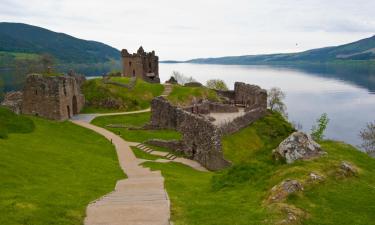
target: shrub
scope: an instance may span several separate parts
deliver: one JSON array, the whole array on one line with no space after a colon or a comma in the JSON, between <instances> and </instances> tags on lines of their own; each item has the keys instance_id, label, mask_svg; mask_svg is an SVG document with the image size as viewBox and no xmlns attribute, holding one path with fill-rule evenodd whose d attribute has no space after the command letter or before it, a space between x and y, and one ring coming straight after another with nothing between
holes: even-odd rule
<instances>
[{"instance_id":1,"label":"shrub","mask_svg":"<svg viewBox=\"0 0 375 225\"><path fill-rule=\"evenodd\" d=\"M217 79L212 79L207 81L206 85L208 88L217 90L226 91L228 90L228 88L226 84L223 80Z\"/></svg>"},{"instance_id":2,"label":"shrub","mask_svg":"<svg viewBox=\"0 0 375 225\"><path fill-rule=\"evenodd\" d=\"M0 138L6 138L8 135L8 133L29 133L33 131L35 127L33 122L31 119L21 115L17 115L11 111L9 109L0 107Z\"/></svg>"},{"instance_id":3,"label":"shrub","mask_svg":"<svg viewBox=\"0 0 375 225\"><path fill-rule=\"evenodd\" d=\"M318 123L315 126L314 124L311 130L311 134L312 138L316 141L320 141L323 140L324 136L324 133L327 127L329 120L328 115L325 113L324 112L316 122Z\"/></svg>"}]
</instances>

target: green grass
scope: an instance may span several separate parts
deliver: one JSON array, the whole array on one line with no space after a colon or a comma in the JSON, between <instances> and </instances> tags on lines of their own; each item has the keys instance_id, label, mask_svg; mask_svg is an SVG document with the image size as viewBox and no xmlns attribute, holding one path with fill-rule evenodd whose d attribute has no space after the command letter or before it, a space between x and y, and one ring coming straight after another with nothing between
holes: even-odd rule
<instances>
[{"instance_id":1,"label":"green grass","mask_svg":"<svg viewBox=\"0 0 375 225\"><path fill-rule=\"evenodd\" d=\"M181 106L185 106L190 105L193 99L208 99L212 101L219 101L219 99L215 91L212 90L205 87L186 87L178 85L174 85L172 91L168 97L168 100L174 104L177 105Z\"/></svg>"},{"instance_id":2,"label":"green grass","mask_svg":"<svg viewBox=\"0 0 375 225\"><path fill-rule=\"evenodd\" d=\"M9 225L18 224L82 224L85 216L85 209L90 202L113 190L117 180L125 177L119 166L114 147L103 137L89 130L77 126L69 122L54 122L37 118L28 117L35 123L35 130L30 133L11 133L7 139L0 139L0 223Z\"/></svg>"},{"instance_id":3,"label":"green grass","mask_svg":"<svg viewBox=\"0 0 375 225\"><path fill-rule=\"evenodd\" d=\"M27 117L15 114L6 108L0 107L0 139L3 138L7 138L9 133L29 133L33 131L35 126L34 125L33 121Z\"/></svg>"},{"instance_id":4,"label":"green grass","mask_svg":"<svg viewBox=\"0 0 375 225\"><path fill-rule=\"evenodd\" d=\"M166 187L172 203L172 220L177 224L245 224L275 224L284 218L286 214L275 205L268 205L265 201L269 195L269 190L275 185L288 178L300 180L302 182L307 179L310 172L316 172L326 177L325 183L313 185L305 185L305 190L301 193L290 197L284 202L304 210L308 216L302 219L302 224L372 224L375 219L375 166L375 160L351 146L344 143L332 141L325 141L320 144L328 154L320 158L309 161L300 161L290 165L280 162L275 162L271 156L272 150L294 129L278 114L269 114L252 125L224 138L223 147L225 157L233 162L233 166L222 171L205 173L197 171L183 165L174 163L163 164L151 162L144 163L144 165L156 170L161 170L166 182ZM339 178L336 172L342 160L350 161L360 169L359 177Z\"/></svg>"},{"instance_id":5,"label":"green grass","mask_svg":"<svg viewBox=\"0 0 375 225\"><path fill-rule=\"evenodd\" d=\"M91 123L98 126L105 128L117 134L120 133L123 138L128 141L139 142L143 142L150 139L160 139L167 140L180 139L181 135L177 132L172 130L130 130L126 128L115 128L107 127L107 125L112 124L119 124L130 127L141 127L147 123L150 119L150 113L149 112L145 113L142 113L126 115L106 116L98 117L94 119Z\"/></svg>"},{"instance_id":6,"label":"green grass","mask_svg":"<svg viewBox=\"0 0 375 225\"><path fill-rule=\"evenodd\" d=\"M140 159L152 160L161 159L159 158L164 158L164 157L153 155L145 152L141 150L140 149L133 146L131 146L131 148L135 156Z\"/></svg>"},{"instance_id":7,"label":"green grass","mask_svg":"<svg viewBox=\"0 0 375 225\"><path fill-rule=\"evenodd\" d=\"M137 79L135 87L132 89L128 89L117 85L109 84L104 84L101 79L93 79L87 80L83 87L83 92L85 96L88 106L85 107L82 112L84 113L103 112L107 112L130 111L144 109L149 108L151 100L155 97L161 95L164 89L163 85L159 84L154 84L148 83L140 79ZM110 78L117 82L124 83L128 83L131 78L121 77ZM109 101L114 102L113 106L107 106L111 104L104 104Z\"/></svg>"}]
</instances>

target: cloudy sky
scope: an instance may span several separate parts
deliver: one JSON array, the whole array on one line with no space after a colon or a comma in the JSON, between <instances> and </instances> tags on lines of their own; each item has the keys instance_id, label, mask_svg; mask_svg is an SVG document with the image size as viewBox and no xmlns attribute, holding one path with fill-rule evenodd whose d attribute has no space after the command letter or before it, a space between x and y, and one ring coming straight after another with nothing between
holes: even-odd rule
<instances>
[{"instance_id":1,"label":"cloudy sky","mask_svg":"<svg viewBox=\"0 0 375 225\"><path fill-rule=\"evenodd\" d=\"M79 38L100 41L119 49L126 48L133 52L142 44L146 50L156 50L161 59L187 59L201 57L302 51L307 49L342 44L375 35L375 0L369 0L57 0L0 0L0 21L21 22L40 26L54 31L66 33Z\"/></svg>"}]
</instances>

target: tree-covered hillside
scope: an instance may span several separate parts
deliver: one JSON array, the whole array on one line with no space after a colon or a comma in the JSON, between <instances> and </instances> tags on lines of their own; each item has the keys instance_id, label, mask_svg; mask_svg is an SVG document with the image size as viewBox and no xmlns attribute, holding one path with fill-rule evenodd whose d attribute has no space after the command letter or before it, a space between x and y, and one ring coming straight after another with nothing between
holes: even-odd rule
<instances>
[{"instance_id":1,"label":"tree-covered hillside","mask_svg":"<svg viewBox=\"0 0 375 225\"><path fill-rule=\"evenodd\" d=\"M228 56L227 57L211 58L204 58L194 59L185 61L191 63L226 64L238 64L242 65L261 64L278 64L309 63L323 63L341 61L364 61L375 60L375 36L347 44L338 46L315 49L297 53L276 54L258 55Z\"/></svg>"},{"instance_id":2,"label":"tree-covered hillside","mask_svg":"<svg viewBox=\"0 0 375 225\"><path fill-rule=\"evenodd\" d=\"M106 62L112 59L118 60L120 57L120 53L117 49L99 42L79 39L68 35L67 34L54 32L40 27L19 23L10 23L2 22L0 25L0 52L11 53L23 53L42 54L47 53L55 57L59 61L63 63L97 63Z\"/></svg>"}]
</instances>

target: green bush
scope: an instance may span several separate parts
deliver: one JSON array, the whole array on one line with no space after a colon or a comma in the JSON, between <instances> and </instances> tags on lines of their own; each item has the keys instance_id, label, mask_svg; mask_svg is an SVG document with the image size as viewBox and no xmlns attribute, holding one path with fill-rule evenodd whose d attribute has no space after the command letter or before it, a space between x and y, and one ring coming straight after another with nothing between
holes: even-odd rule
<instances>
[{"instance_id":1,"label":"green bush","mask_svg":"<svg viewBox=\"0 0 375 225\"><path fill-rule=\"evenodd\" d=\"M33 121L29 118L21 115L17 115L8 109L6 108L0 107L0 138L6 138L8 135L8 133L29 133L33 131L35 127Z\"/></svg>"}]
</instances>

